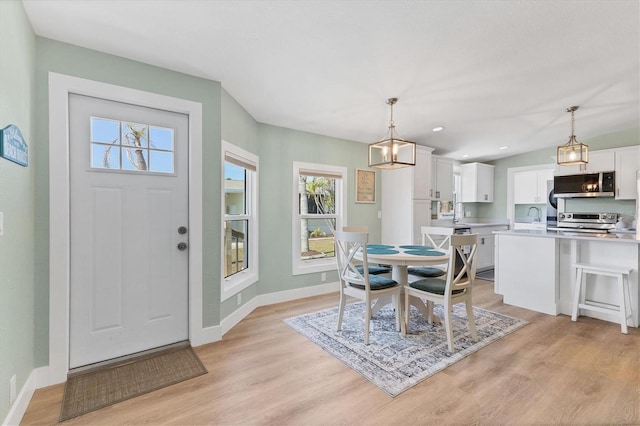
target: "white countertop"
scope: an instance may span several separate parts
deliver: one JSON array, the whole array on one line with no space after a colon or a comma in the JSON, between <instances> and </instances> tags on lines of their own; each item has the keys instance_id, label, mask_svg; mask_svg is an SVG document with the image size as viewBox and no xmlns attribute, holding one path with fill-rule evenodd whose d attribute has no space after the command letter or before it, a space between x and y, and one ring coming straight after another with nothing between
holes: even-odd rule
<instances>
[{"instance_id":1,"label":"white countertop","mask_svg":"<svg viewBox=\"0 0 640 426\"><path fill-rule=\"evenodd\" d=\"M509 220L491 222L487 221L467 221L466 219L460 222L454 223L450 220L439 219L439 220L432 220L432 226L445 227L452 227L457 229L464 228L480 228L500 226L509 226Z\"/></svg>"},{"instance_id":2,"label":"white countertop","mask_svg":"<svg viewBox=\"0 0 640 426\"><path fill-rule=\"evenodd\" d=\"M617 243L625 243L640 244L640 239L637 233L630 234L626 233L595 234L561 231L536 230L524 229L522 230L494 231L493 234L532 237L567 239L570 239L592 241L599 241Z\"/></svg>"}]
</instances>

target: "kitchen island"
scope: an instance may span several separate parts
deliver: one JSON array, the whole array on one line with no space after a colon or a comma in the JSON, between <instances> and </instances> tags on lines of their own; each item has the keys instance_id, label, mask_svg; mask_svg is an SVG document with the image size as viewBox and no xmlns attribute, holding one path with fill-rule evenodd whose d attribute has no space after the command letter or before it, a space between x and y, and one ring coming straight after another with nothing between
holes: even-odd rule
<instances>
[{"instance_id":1,"label":"kitchen island","mask_svg":"<svg viewBox=\"0 0 640 426\"><path fill-rule=\"evenodd\" d=\"M571 265L577 262L583 262L611 266L625 266L633 268L629 276L632 316L629 326L638 327L639 290L638 279L638 270L640 262L640 235L636 233L612 234L593 234L540 230L495 231L496 239L495 292L504 296L504 303L552 315L564 314L571 315L576 270ZM618 305L619 299L616 286L611 277L589 276L588 299L603 303ZM613 322L620 322L614 315L586 311L585 315Z\"/></svg>"}]
</instances>

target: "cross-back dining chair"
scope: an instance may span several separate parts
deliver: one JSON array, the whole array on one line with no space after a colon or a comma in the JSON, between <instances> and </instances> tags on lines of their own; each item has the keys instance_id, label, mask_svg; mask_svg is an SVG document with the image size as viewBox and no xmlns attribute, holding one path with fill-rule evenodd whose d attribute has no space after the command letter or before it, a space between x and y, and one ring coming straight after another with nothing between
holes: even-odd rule
<instances>
[{"instance_id":1,"label":"cross-back dining chair","mask_svg":"<svg viewBox=\"0 0 640 426\"><path fill-rule=\"evenodd\" d=\"M365 304L364 325L365 325L364 338L365 344L369 345L369 336L371 316L372 301L387 296L391 296L390 300L394 303L396 314L396 329L400 331L401 320L400 313L401 294L402 288L398 283L390 278L371 274L368 271L367 246L368 234L364 232L355 232L335 231L334 236L338 274L340 281L340 299L337 331L341 331L346 300L348 296L363 300ZM363 266L362 271L358 270L359 265ZM357 255L361 260L356 259Z\"/></svg>"},{"instance_id":2,"label":"cross-back dining chair","mask_svg":"<svg viewBox=\"0 0 640 426\"><path fill-rule=\"evenodd\" d=\"M378 275L385 275L390 276L392 269L389 265L384 265L370 264L368 270L369 274ZM368 233L368 226L346 226L341 229L347 232L353 232ZM362 265L358 266L358 270L362 273Z\"/></svg>"},{"instance_id":3,"label":"cross-back dining chair","mask_svg":"<svg viewBox=\"0 0 640 426\"><path fill-rule=\"evenodd\" d=\"M448 347L450 352L454 352L453 337L452 310L454 304L465 302L469 328L473 341L477 341L477 334L472 304L472 290L475 279L476 269L476 257L478 234L467 234L463 235L451 235L449 246L449 259L445 278L425 278L408 284L405 288L405 306L408 306L409 296L417 296L430 302L442 304L444 309L444 323L447 336ZM410 309L406 309L404 321L406 325L405 330L409 330ZM428 304L431 310L434 304ZM430 310L429 316L433 315Z\"/></svg>"},{"instance_id":4,"label":"cross-back dining chair","mask_svg":"<svg viewBox=\"0 0 640 426\"><path fill-rule=\"evenodd\" d=\"M436 249L447 251L449 248L449 242L450 238L454 233L454 228L448 227L428 227L424 226L421 227L422 245L426 246L430 246ZM444 263L441 267L435 266L424 267L416 266L408 266L408 274L411 276L409 281L414 281L413 277L426 278L431 278L443 276L446 272L445 269L446 265Z\"/></svg>"}]
</instances>

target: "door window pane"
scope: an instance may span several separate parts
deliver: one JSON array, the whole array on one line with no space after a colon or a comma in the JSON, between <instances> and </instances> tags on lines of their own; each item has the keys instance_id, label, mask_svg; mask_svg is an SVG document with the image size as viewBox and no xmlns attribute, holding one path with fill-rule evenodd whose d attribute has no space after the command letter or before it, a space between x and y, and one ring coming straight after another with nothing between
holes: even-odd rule
<instances>
[{"instance_id":1,"label":"door window pane","mask_svg":"<svg viewBox=\"0 0 640 426\"><path fill-rule=\"evenodd\" d=\"M91 129L91 155L90 164L91 168L172 174L175 172L175 149L174 130L169 128L156 127L145 124L114 120L95 117L91 117L90 121Z\"/></svg>"}]
</instances>

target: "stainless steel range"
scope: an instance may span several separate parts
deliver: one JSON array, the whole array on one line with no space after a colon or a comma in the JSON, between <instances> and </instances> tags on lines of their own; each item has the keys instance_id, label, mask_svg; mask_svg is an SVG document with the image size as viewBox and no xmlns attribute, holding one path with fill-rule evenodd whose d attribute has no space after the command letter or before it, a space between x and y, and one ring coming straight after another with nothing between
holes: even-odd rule
<instances>
[{"instance_id":1,"label":"stainless steel range","mask_svg":"<svg viewBox=\"0 0 640 426\"><path fill-rule=\"evenodd\" d=\"M558 214L558 218L557 225L546 228L550 230L591 233L607 233L616 229L616 223L618 219L618 213L574 213L567 212Z\"/></svg>"}]
</instances>

